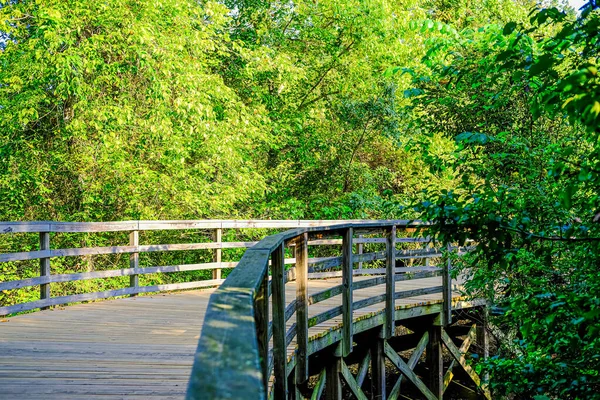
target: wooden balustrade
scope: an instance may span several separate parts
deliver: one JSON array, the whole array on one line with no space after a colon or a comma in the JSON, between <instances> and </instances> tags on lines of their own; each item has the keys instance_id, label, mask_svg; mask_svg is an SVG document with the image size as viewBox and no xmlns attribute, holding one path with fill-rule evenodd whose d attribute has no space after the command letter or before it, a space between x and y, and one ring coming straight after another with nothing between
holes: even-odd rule
<instances>
[{"instance_id":1,"label":"wooden balustrade","mask_svg":"<svg viewBox=\"0 0 600 400\"><path fill-rule=\"evenodd\" d=\"M187 394L188 399L221 398L266 399L267 395L276 400L296 398L295 392L309 377L309 356L337 342L336 361L329 362L321 374L314 390L316 398L326 389L328 398L340 399L340 376L345 376L348 383L354 380L343 360L353 351L353 336L379 324L383 328L380 342L376 343L361 367L363 381L371 358L376 356L371 367L375 381L380 374L379 390L385 390L383 355L389 353L385 339L391 338L395 331L395 300L435 293L443 293L439 313L443 316L440 326L446 326L451 318L453 285L450 279L450 261L440 268L429 265L432 258L442 258L442 253L437 249L428 247L421 249L397 250L398 243L429 243L422 238L396 237L399 234L423 225L404 221L378 221L345 223L294 229L267 237L246 252L237 267L211 297L206 315ZM330 333L327 341L309 341L309 328L340 316L342 320L338 333ZM325 260L310 260L307 247L311 244L341 245L341 257L329 257ZM401 291L396 291L395 282L443 275L442 285ZM371 318L362 325L355 321L354 312L378 303L385 303L384 312L380 316ZM342 277L340 284L309 295L310 278ZM341 304L308 319L309 307L336 296L341 296ZM411 372L419 357L405 364L398 355L393 361L429 395L431 391ZM381 294L368 298L355 299L353 291L385 284ZM294 273L287 272L283 249L290 245L295 248ZM357 247L358 255L353 252L354 244L385 243L386 251L365 253L363 247ZM427 259L427 266L397 267L397 259ZM288 277L295 279L296 291L295 301L286 301L285 285ZM366 268L362 263L385 259L385 268ZM320 264L338 270L322 273L310 268ZM428 334L419 344L421 355L430 339ZM352 277L363 274L373 275L372 278L354 281ZM288 358L288 348L294 342L293 357ZM295 323L288 327L285 323L295 314ZM447 251L465 251L448 246ZM351 384L360 399L361 391ZM272 320L268 318L268 309L272 310ZM362 237L383 234L383 237ZM432 334L442 335L439 330Z\"/></svg>"},{"instance_id":2,"label":"wooden balustrade","mask_svg":"<svg viewBox=\"0 0 600 400\"><path fill-rule=\"evenodd\" d=\"M39 236L39 250L0 254L0 263L39 260L39 276L0 283L0 291L39 286L40 298L29 302L0 306L0 315L4 315L70 303L164 291L216 287L207 308L187 393L187 399L276 399L300 398L299 388L304 388L313 371L311 357L320 352L326 353L324 367L320 372L311 398L319 398L323 392L330 399L341 399L343 387L349 390L358 398L365 398L361 388L367 374L371 374L371 395L386 397L386 357L402 374L393 387L388 398L398 398L402 381L409 380L427 399L441 399L453 375L452 369L461 366L489 399L480 378L465 361L465 354L475 337L487 347L486 330L474 325L459 349L445 330L452 322L453 294L458 288L451 280L452 257L470 250L449 245L442 250L418 231L428 224L399 220L367 221L133 221L100 223L0 222L0 234L31 233ZM432 324L415 340L416 348L408 361L403 360L388 343L396 334L397 322L414 317L412 309L402 309L402 299L437 294L441 299L428 306ZM58 257L96 256L122 253L129 259L128 268L58 274L51 274L52 260ZM129 234L129 242L114 246L70 248L53 248L54 235L69 233L100 233L124 232ZM130 281L119 288L98 292L52 296L52 284L128 276ZM143 244L144 231L204 230L213 241L197 243ZM208 262L173 265L144 265L143 255L158 252L182 252L206 249ZM140 275L204 270L209 271L203 280L155 285L140 285ZM281 231L258 241L223 241L227 229L243 230L256 228ZM425 348L430 362L430 382L427 386L413 371ZM356 349L365 353L355 377L346 363ZM314 336L309 330L333 319L338 325ZM229 261L223 249L247 249L239 260ZM445 375L441 355L445 345L454 359ZM398 282L438 277L421 286L397 286ZM315 279L337 279L321 290L311 289ZM295 296L286 300L286 285L294 285ZM367 348L359 349L365 334L369 336ZM222 269L232 269L223 280ZM481 306L482 302L474 302L464 307ZM291 257L285 258L286 249L291 250ZM377 288L367 296L365 289ZM332 306L333 297L341 301Z\"/></svg>"},{"instance_id":3,"label":"wooden balustrade","mask_svg":"<svg viewBox=\"0 0 600 400\"><path fill-rule=\"evenodd\" d=\"M40 299L24 303L5 305L0 305L0 315L4 315L71 303L144 293L189 289L217 286L223 282L221 272L223 268L236 268L238 261L222 261L222 249L250 248L258 243L253 241L223 242L223 229L242 230L256 228L280 229L324 228L336 224L361 223L361 221L331 221L311 220L275 221L241 220L233 221L205 220L201 221L133 221L96 223L48 222L0 222L0 234L27 233L39 234L40 240L39 251L0 253L0 262L15 262L39 259L40 267L39 277L0 282L0 291L15 290L35 286L40 287ZM300 270L303 277L320 278L343 276L343 271L334 269L342 265L348 270L349 261L362 263L385 259L391 256L383 252L374 252L352 255L351 245L346 246L342 256L332 256L308 258L308 246L334 246L343 245L344 239L339 236L316 235L301 242L303 250L299 253L297 242L291 241L285 245L296 246L296 258L301 254L301 266L307 266L305 270L294 269L285 272L298 275ZM52 258L108 255L122 254L129 255L129 268L61 274L52 274L50 266ZM108 232L129 232L129 242L123 245L100 247L66 248L52 248L51 237L56 234L73 233L103 233ZM52 284L85 280L110 278L129 276L129 286L100 292L74 294L51 297ZM176 265L140 266L140 255L145 253L194 251L205 250L213 251L212 262ZM194 243L140 244L140 234L146 231L187 230L212 230L212 242ZM141 275L203 270L212 270L212 278L198 281L146 286L140 286L139 279ZM420 250L397 250L396 259L412 259L441 257L441 252L436 249ZM389 239L382 237L361 237L352 239L352 244L363 246L388 243ZM396 238L396 243L425 243L427 238ZM353 274L378 274L381 270L360 268L359 270L353 269ZM405 221L370 221L369 223L383 226L390 223L405 224ZM285 265L296 264L298 259L288 258L281 261ZM346 275L345 286L352 290L352 280L350 275ZM353 306L346 299L345 307L350 310ZM435 266L425 270L436 271ZM395 272L406 272L396 268ZM410 272L418 272L411 267Z\"/></svg>"}]
</instances>

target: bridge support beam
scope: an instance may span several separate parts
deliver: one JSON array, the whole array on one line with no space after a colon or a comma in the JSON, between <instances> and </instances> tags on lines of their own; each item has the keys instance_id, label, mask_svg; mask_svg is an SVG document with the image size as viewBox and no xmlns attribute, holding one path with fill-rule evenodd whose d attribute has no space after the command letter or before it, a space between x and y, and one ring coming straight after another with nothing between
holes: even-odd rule
<instances>
[{"instance_id":1,"label":"bridge support beam","mask_svg":"<svg viewBox=\"0 0 600 400\"><path fill-rule=\"evenodd\" d=\"M430 390L439 400L443 399L444 379L443 359L442 346L442 341L441 339L443 327L438 323L434 322L429 329L429 341L427 349L427 360L430 370L429 379L430 377L429 386Z\"/></svg>"},{"instance_id":2,"label":"bridge support beam","mask_svg":"<svg viewBox=\"0 0 600 400\"><path fill-rule=\"evenodd\" d=\"M385 340L378 337L373 339L373 343L370 350L371 354L371 388L372 398L378 400L386 400L386 385L385 354L384 350Z\"/></svg>"},{"instance_id":3,"label":"bridge support beam","mask_svg":"<svg viewBox=\"0 0 600 400\"><path fill-rule=\"evenodd\" d=\"M333 353L333 359L327 364L326 369L326 375L325 394L327 400L342 400L341 371L341 359L342 358Z\"/></svg>"}]
</instances>

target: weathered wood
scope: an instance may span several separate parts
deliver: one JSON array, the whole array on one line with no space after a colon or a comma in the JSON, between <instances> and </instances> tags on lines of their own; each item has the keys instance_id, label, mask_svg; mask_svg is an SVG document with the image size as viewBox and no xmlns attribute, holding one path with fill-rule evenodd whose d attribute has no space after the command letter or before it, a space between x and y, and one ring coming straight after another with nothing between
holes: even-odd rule
<instances>
[{"instance_id":1,"label":"weathered wood","mask_svg":"<svg viewBox=\"0 0 600 400\"><path fill-rule=\"evenodd\" d=\"M341 369L341 373L348 386L354 395L358 400L368 400L364 393L349 370L343 359L344 358L340 358Z\"/></svg>"},{"instance_id":2,"label":"weathered wood","mask_svg":"<svg viewBox=\"0 0 600 400\"><path fill-rule=\"evenodd\" d=\"M386 381L385 358L385 354L384 347L385 343L384 339L378 338L374 338L372 342L370 350L371 368L371 392L374 399L381 400L386 400Z\"/></svg>"},{"instance_id":3,"label":"weathered wood","mask_svg":"<svg viewBox=\"0 0 600 400\"><path fill-rule=\"evenodd\" d=\"M357 301L353 304L353 308L354 310L358 310L369 306L383 302L386 300L386 294L382 294L375 296L364 299Z\"/></svg>"},{"instance_id":4,"label":"weathered wood","mask_svg":"<svg viewBox=\"0 0 600 400\"><path fill-rule=\"evenodd\" d=\"M131 269L135 270L139 268L139 253L135 252L130 254L129 259L130 270ZM139 244L139 232L138 230L130 232L129 237L129 245L137 247ZM139 286L139 281L138 274L131 274L130 277L130 282L129 286L136 288Z\"/></svg>"},{"instance_id":5,"label":"weathered wood","mask_svg":"<svg viewBox=\"0 0 600 400\"><path fill-rule=\"evenodd\" d=\"M271 254L272 274L272 281L271 288L272 292L273 334L274 374L275 380L273 389L275 400L285 400L287 396L286 352L287 344L286 346L285 303L284 262L285 256L283 243Z\"/></svg>"},{"instance_id":6,"label":"weathered wood","mask_svg":"<svg viewBox=\"0 0 600 400\"><path fill-rule=\"evenodd\" d=\"M461 354L465 355L476 336L476 325L474 324L469 331L466 338L460 346L459 351ZM454 376L453 371L454 367L456 364L456 360L452 360L449 366L444 375L443 384L443 391L444 393L447 389Z\"/></svg>"},{"instance_id":7,"label":"weathered wood","mask_svg":"<svg viewBox=\"0 0 600 400\"><path fill-rule=\"evenodd\" d=\"M386 342L384 346L384 350L387 357L398 369L401 373L405 375L408 380L411 381L428 400L437 400L442 398L437 396L431 391L402 359L388 343Z\"/></svg>"},{"instance_id":8,"label":"weathered wood","mask_svg":"<svg viewBox=\"0 0 600 400\"><path fill-rule=\"evenodd\" d=\"M407 364L410 369L413 371L419 360L426 348L429 342L429 333L425 332L411 355ZM397 400L401 392L401 385L403 380L405 376L401 374L389 394L388 399L391 400Z\"/></svg>"},{"instance_id":9,"label":"weathered wood","mask_svg":"<svg viewBox=\"0 0 600 400\"><path fill-rule=\"evenodd\" d=\"M429 224L425 222L402 220L374 220L370 221L358 220L185 220L163 221L139 221L96 222L64 222L44 221L22 222L0 222L0 234L17 233L22 232L26 233L53 232L75 233L80 232L108 232L142 230L170 230L232 228L236 229L253 228L269 228L282 229L328 227L338 225L347 225L351 224L366 229L389 225L400 225L410 227L423 227Z\"/></svg>"},{"instance_id":10,"label":"weathered wood","mask_svg":"<svg viewBox=\"0 0 600 400\"><path fill-rule=\"evenodd\" d=\"M100 292L88 293L56 297L25 303L18 304L11 306L0 307L0 315L5 315L47 307L79 302L103 299L121 296L128 296L134 294L166 291L191 289L216 286L224 282L224 280L204 280L206 281L188 282L147 286L140 286L136 288L131 287Z\"/></svg>"},{"instance_id":11,"label":"weathered wood","mask_svg":"<svg viewBox=\"0 0 600 400\"><path fill-rule=\"evenodd\" d=\"M255 304L255 317L257 333L259 355L261 359L261 364L263 375L263 384L265 388L268 387L268 383L270 374L269 365L269 293L269 277L268 273L265 273L262 283L256 297Z\"/></svg>"},{"instance_id":12,"label":"weathered wood","mask_svg":"<svg viewBox=\"0 0 600 400\"><path fill-rule=\"evenodd\" d=\"M364 244L363 240L363 235L359 235L358 239L354 242L357 243L357 255L359 256L363 254ZM363 262L361 261L359 261L358 265L358 269L361 270L362 270L363 266ZM380 240L383 240L381 239L377 238ZM385 238L382 239L385 240Z\"/></svg>"},{"instance_id":13,"label":"weathered wood","mask_svg":"<svg viewBox=\"0 0 600 400\"><path fill-rule=\"evenodd\" d=\"M447 245L448 257L447 262L442 272L443 301L444 306L444 310L441 316L442 318L442 326L448 326L452 324L452 291L451 284L452 286L451 275L451 254L452 248L450 244Z\"/></svg>"},{"instance_id":14,"label":"weathered wood","mask_svg":"<svg viewBox=\"0 0 600 400\"><path fill-rule=\"evenodd\" d=\"M396 248L395 249L396 237L396 226L392 226L387 234L386 251L386 313L385 311L386 318L386 322L384 330L384 337L388 338L393 336L395 327L394 315L395 305L395 298L394 294L395 290L394 286L395 282L394 276L395 272Z\"/></svg>"},{"instance_id":15,"label":"weathered wood","mask_svg":"<svg viewBox=\"0 0 600 400\"><path fill-rule=\"evenodd\" d=\"M297 301L298 300L294 299L286 306L285 311L285 320L286 322L293 316L296 311Z\"/></svg>"},{"instance_id":16,"label":"weathered wood","mask_svg":"<svg viewBox=\"0 0 600 400\"><path fill-rule=\"evenodd\" d=\"M435 286L437 287L424 288L414 289L403 291L397 292L393 295L395 299L400 299L404 298L413 297L429 294L433 294L442 292L442 286Z\"/></svg>"},{"instance_id":17,"label":"weathered wood","mask_svg":"<svg viewBox=\"0 0 600 400\"><path fill-rule=\"evenodd\" d=\"M342 306L337 306L326 311L309 318L308 323L309 328L317 325L323 322L331 319L342 314L343 311Z\"/></svg>"},{"instance_id":18,"label":"weathered wood","mask_svg":"<svg viewBox=\"0 0 600 400\"><path fill-rule=\"evenodd\" d=\"M470 365L466 363L465 354L461 354L459 350L445 331L442 328L441 333L441 337L442 341L453 357L457 362L463 369L475 384L478 388L482 389L482 392L487 399L491 400L490 393L482 387L480 378Z\"/></svg>"},{"instance_id":19,"label":"weathered wood","mask_svg":"<svg viewBox=\"0 0 600 400\"><path fill-rule=\"evenodd\" d=\"M38 277L0 283L0 291L17 289L32 286L49 283L62 282L68 282L113 277L160 273L165 273L187 271L192 271L212 269L219 265L215 263L202 263L200 264L188 264L168 266L147 267L135 269L130 268L125 269L85 272L86 273L61 274ZM238 262L229 262L227 263L222 263L222 266L229 268L235 268Z\"/></svg>"},{"instance_id":20,"label":"weathered wood","mask_svg":"<svg viewBox=\"0 0 600 400\"><path fill-rule=\"evenodd\" d=\"M310 295L308 298L308 304L311 305L324 301L332 297L334 297L342 293L343 289L343 285L338 285Z\"/></svg>"},{"instance_id":21,"label":"weathered wood","mask_svg":"<svg viewBox=\"0 0 600 400\"><path fill-rule=\"evenodd\" d=\"M46 277L51 275L50 262L50 258L40 258L40 277ZM39 234L40 244L40 251L50 251L50 234L47 232L42 232ZM51 296L50 283L40 285L40 299L42 300L49 299ZM41 309L47 308L46 306Z\"/></svg>"},{"instance_id":22,"label":"weathered wood","mask_svg":"<svg viewBox=\"0 0 600 400\"><path fill-rule=\"evenodd\" d=\"M326 385L326 371L324 368L319 375L317 382L313 390L312 397L311 395L311 400L320 400L321 397L324 389Z\"/></svg>"},{"instance_id":23,"label":"weathered wood","mask_svg":"<svg viewBox=\"0 0 600 400\"><path fill-rule=\"evenodd\" d=\"M186 399L212 399L239 398L263 400L266 395L262 374L255 319L254 300L267 272L269 251L247 250L240 261L240 268L232 270L226 281L219 287L211 297L206 314L205 321L196 354L187 392ZM283 317L283 306L279 315ZM278 339L281 332L276 332Z\"/></svg>"},{"instance_id":24,"label":"weathered wood","mask_svg":"<svg viewBox=\"0 0 600 400\"><path fill-rule=\"evenodd\" d=\"M222 228L218 228L213 231L213 241L217 244L221 244L222 240ZM222 260L222 251L219 247L213 250L213 262L220 264ZM213 270L213 279L221 279L221 268L217 268Z\"/></svg>"},{"instance_id":25,"label":"weathered wood","mask_svg":"<svg viewBox=\"0 0 600 400\"><path fill-rule=\"evenodd\" d=\"M326 364L326 383L325 387L327 400L342 400L342 391L340 375L341 373L341 360L339 357L335 357Z\"/></svg>"},{"instance_id":26,"label":"weathered wood","mask_svg":"<svg viewBox=\"0 0 600 400\"><path fill-rule=\"evenodd\" d=\"M143 296L136 299L127 299L74 306L63 310L56 310L50 313L35 313L11 318L9 323L0 324L1 335L5 345L0 344L0 375L8 369L2 369L2 360L16 355L12 349L19 346L13 340L20 340L21 336L28 335L29 340L38 340L31 336L32 330L23 331L23 335L12 335L12 342L7 330L11 328L22 318L38 317L49 322L56 318L61 319L74 320L75 326L66 324L64 327L57 323L54 334L48 330L52 324L43 323L43 332L36 333L45 343L44 349L38 348L35 359L40 361L32 372L44 374L43 370L48 370L50 363L41 356L51 350L51 346L60 341L76 341L70 347L76 349L79 341L82 356L89 360L85 367L93 371L103 371L93 368L105 368L102 366L96 367L92 364L101 357L112 357L106 351L111 351L114 357L122 357L134 350L152 334L158 334L165 341L160 343L186 344L189 349L190 356L182 358L187 366L180 374L182 381L179 385L185 387L185 381L191 367L191 362L196 341L193 337L198 334L199 329L198 325L182 326L176 324L175 317L171 318L168 310L179 310L179 303L173 300L180 296L199 295L204 291L199 291L172 295L148 296ZM101 338L106 337L107 342L115 340L113 333L119 334L119 330L113 324L117 316L122 317L127 311L113 309L114 320L109 313L105 319L98 318L97 314L94 310L103 309L122 304L131 306L142 304L147 301L159 301L154 303L157 308L155 312L151 310L141 313L133 308L128 314L131 324L140 327L132 334L122 335L126 338L122 343L118 351L107 350L101 346L88 347L89 335ZM311 341L308 349L311 354L341 341L341 329L337 329L342 318L338 318L311 330ZM441 304L436 301L442 297L437 295L422 299L407 302L396 309L396 321L417 316L430 315L434 312L440 313ZM379 305L363 310L355 310L355 317L354 328L355 335L379 327L384 323L383 306ZM153 362L147 367L157 375L159 371L164 374L161 363L162 355L172 353L171 348L166 346L161 350L157 349L147 351L149 357L153 358ZM320 290L330 285L338 285L342 279L338 279L331 281L311 281L308 289L313 291ZM439 284L442 280L439 278L405 283L412 287L425 287ZM317 309L313 307L309 308L309 312L318 313L340 302L342 298L338 297L320 305ZM364 296L370 296L376 295L384 290L384 286L364 289ZM205 310L206 302L203 297L198 297L197 304L191 303L192 309ZM295 282L286 285L286 298L294 298L295 288ZM204 319L203 310L200 318L195 318L193 313L189 312L179 317L189 318L190 324ZM127 345L131 337L135 337L141 331L146 333L139 338L134 347ZM454 307L473 307L474 303L456 301ZM107 379L105 387L110 388L118 388L121 384ZM63 400L58 393L53 396L41 396L45 399L52 400ZM55 357L56 362L62 363L66 361L65 353ZM396 286L396 291L403 291L406 287L404 282L399 282ZM85 387L76 382L72 382L70 387L83 390ZM157 383L169 378L165 375L161 376L155 375ZM262 383L262 377L260 368L253 372ZM85 319L81 320L75 317L78 309ZM288 348L288 357L290 357L294 342ZM222 380L232 379L230 374L226 374ZM222 361L216 358L210 361L218 364ZM173 396L177 393L183 398L183 392L174 391ZM23 383L28 377L27 373L23 373ZM70 355L73 354L69 347L64 347ZM270 353L269 362L273 366L273 358ZM97 329L104 326L105 334ZM37 380L34 384L40 387L41 381ZM295 375L290 373L294 367L288 369L288 375ZM139 325L140 321L148 321L143 325ZM238 279L238 283L247 281ZM78 382L82 382L79 378L75 375ZM30 345L37 347L32 341ZM357 297L363 294L355 293ZM135 390L141 390L139 385ZM229 290L234 290L230 285ZM166 308L168 303L170 308Z\"/></svg>"},{"instance_id":27,"label":"weathered wood","mask_svg":"<svg viewBox=\"0 0 600 400\"><path fill-rule=\"evenodd\" d=\"M287 331L286 334L286 348L291 344L296 337L297 333L297 324L295 323L293 323Z\"/></svg>"},{"instance_id":28,"label":"weathered wood","mask_svg":"<svg viewBox=\"0 0 600 400\"><path fill-rule=\"evenodd\" d=\"M309 378L308 367L308 357L307 353L308 341L308 243L308 235L305 233L298 238L295 242L296 274L296 314L297 336L296 369L296 383L303 383Z\"/></svg>"},{"instance_id":29,"label":"weathered wood","mask_svg":"<svg viewBox=\"0 0 600 400\"><path fill-rule=\"evenodd\" d=\"M427 359L430 370L429 378L430 378L429 386L432 392L438 399L442 399L443 393L443 381L444 377L443 364L443 358L441 336L442 327L433 323L429 329L429 342L427 350Z\"/></svg>"},{"instance_id":30,"label":"weathered wood","mask_svg":"<svg viewBox=\"0 0 600 400\"><path fill-rule=\"evenodd\" d=\"M352 280L353 274L353 246L352 242L353 238L353 232L352 228L348 228L344 233L343 237L342 254L343 260L342 264L343 280L342 302L343 328L343 340L342 344L344 358L352 351L353 337L352 326L353 328L353 301L352 288L353 284Z\"/></svg>"},{"instance_id":31,"label":"weathered wood","mask_svg":"<svg viewBox=\"0 0 600 400\"><path fill-rule=\"evenodd\" d=\"M371 355L370 351L367 351L364 357L359 366L356 378L356 381L359 387L362 387L364 381L366 377L368 372L371 359Z\"/></svg>"}]
</instances>

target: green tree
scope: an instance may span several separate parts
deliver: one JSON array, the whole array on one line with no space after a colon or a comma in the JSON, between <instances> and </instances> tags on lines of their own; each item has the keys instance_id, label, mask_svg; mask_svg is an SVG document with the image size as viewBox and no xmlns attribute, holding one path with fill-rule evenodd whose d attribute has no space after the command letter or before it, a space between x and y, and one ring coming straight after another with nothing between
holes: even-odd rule
<instances>
[{"instance_id":1,"label":"green tree","mask_svg":"<svg viewBox=\"0 0 600 400\"><path fill-rule=\"evenodd\" d=\"M488 297L501 313L494 321L507 334L500 353L489 362L493 386L499 395L513 393L521 397L541 399L556 398L590 399L599 398L600 380L600 307L598 270L600 235L598 224L599 162L598 141L600 109L597 74L599 13L591 2L579 17L551 8L534 11L530 20L515 20L503 26L490 25L478 30L463 30L458 35L434 42L426 61L431 67L431 74L417 76L413 109L422 128L445 135L456 142L453 157L448 159L426 158L433 169L449 168L460 172L460 184L453 190L427 193L432 201L418 205L424 219L436 221L432 233L438 240L464 243L467 238L476 240L476 249L463 263L461 270L472 278L468 285L471 295Z\"/></svg>"},{"instance_id":2,"label":"green tree","mask_svg":"<svg viewBox=\"0 0 600 400\"><path fill-rule=\"evenodd\" d=\"M1 28L10 38L0 56L0 207L3 219L101 220L133 218L197 218L222 215L236 216L236 205L264 193L263 160L269 135L265 129L262 108L244 104L213 69L220 68L222 54L227 51L230 40L224 29L229 22L228 9L219 3L172 0L156 3L136 1L60 1L8 3L0 9Z\"/></svg>"}]
</instances>

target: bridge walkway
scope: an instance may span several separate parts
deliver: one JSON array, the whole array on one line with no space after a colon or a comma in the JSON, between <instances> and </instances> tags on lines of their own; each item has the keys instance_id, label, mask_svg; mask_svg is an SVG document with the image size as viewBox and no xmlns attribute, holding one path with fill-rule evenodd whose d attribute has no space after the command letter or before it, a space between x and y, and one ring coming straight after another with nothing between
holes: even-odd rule
<instances>
[{"instance_id":1,"label":"bridge walkway","mask_svg":"<svg viewBox=\"0 0 600 400\"><path fill-rule=\"evenodd\" d=\"M207 289L118 299L63 307L3 319L0 325L0 396L3 400L56 399L66 400L87 399L183 399L210 295L214 289ZM427 305L442 301L442 293L397 299L395 307L425 311ZM442 277L434 277L396 282L396 292L441 285ZM309 317L341 304L339 295L309 307ZM308 289L310 294L341 284L341 278L311 281ZM354 291L355 301L385 293L385 284ZM338 326L342 321L341 315L310 329L310 336ZM366 315L372 315L384 309L385 303L380 303L354 311L355 320ZM296 282L286 284L286 303L295 298ZM456 301L460 294L454 291L452 298ZM370 277L355 277L356 282ZM292 352L293 341L288 350L288 356ZM294 319L290 318L288 328Z\"/></svg>"}]
</instances>

